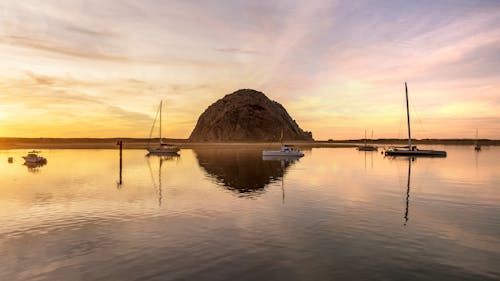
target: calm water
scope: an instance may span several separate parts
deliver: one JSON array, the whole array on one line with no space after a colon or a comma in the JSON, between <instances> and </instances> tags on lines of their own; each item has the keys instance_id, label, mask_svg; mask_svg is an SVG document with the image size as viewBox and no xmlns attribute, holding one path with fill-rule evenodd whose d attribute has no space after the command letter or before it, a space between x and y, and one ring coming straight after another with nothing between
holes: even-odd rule
<instances>
[{"instance_id":1,"label":"calm water","mask_svg":"<svg viewBox=\"0 0 500 281\"><path fill-rule=\"evenodd\" d=\"M0 151L0 280L404 280L500 280L500 148L492 147L477 153L470 147L449 146L447 158L389 159L379 153L361 152L346 148L305 150L305 157L293 163L284 161L263 161L260 150L226 149L181 150L181 157L168 159L146 158L141 150L124 150L123 184L119 186L118 150L44 150L49 164L38 168L23 167L21 158L28 150ZM7 156L15 156L14 164L7 163ZM411 164L410 188L406 187Z\"/></svg>"}]
</instances>

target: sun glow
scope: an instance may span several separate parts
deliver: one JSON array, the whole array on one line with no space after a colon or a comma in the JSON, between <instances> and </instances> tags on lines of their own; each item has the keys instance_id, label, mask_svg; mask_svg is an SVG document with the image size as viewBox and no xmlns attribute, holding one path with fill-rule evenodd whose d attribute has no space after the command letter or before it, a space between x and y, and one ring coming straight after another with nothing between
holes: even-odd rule
<instances>
[{"instance_id":1,"label":"sun glow","mask_svg":"<svg viewBox=\"0 0 500 281\"><path fill-rule=\"evenodd\" d=\"M500 138L500 73L497 66L500 62L500 29L496 23L500 9L498 4L490 3L472 10L465 6L455 5L453 11L438 4L420 3L416 9L409 9L403 5L351 6L347 3L335 4L320 0L311 5L298 2L277 7L265 4L233 3L217 3L194 5L187 3L172 3L165 5L144 1L131 8L113 0L83 9L79 2L33 1L16 2L0 0L0 20L4 28L0 29L0 57L3 66L0 72L0 136L47 137L146 137L158 102L163 99L166 104L166 134L171 138L188 138L200 113L219 98L240 88L252 88L264 92L268 97L281 103L302 128L312 132L315 139L344 138L358 138L365 128L374 129L378 137L397 137L400 116L403 111L404 81L409 81L412 104L419 108L419 114L430 129L416 137L439 137L460 138L479 127L486 138ZM418 21L423 23L417 29L404 23ZM115 13L103 15L103 11L113 10L117 5L122 8ZM439 18L424 11L440 11ZM197 17L196 23L186 19Z\"/></svg>"}]
</instances>

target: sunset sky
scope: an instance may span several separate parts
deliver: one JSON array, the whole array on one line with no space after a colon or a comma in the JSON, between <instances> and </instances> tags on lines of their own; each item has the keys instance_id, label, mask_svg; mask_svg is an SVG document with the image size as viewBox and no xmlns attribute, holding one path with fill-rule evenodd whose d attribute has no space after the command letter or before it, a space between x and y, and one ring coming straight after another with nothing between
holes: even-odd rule
<instances>
[{"instance_id":1,"label":"sunset sky","mask_svg":"<svg viewBox=\"0 0 500 281\"><path fill-rule=\"evenodd\" d=\"M481 138L500 139L500 1L289 1L127 1L121 0L69 1L22 1L0 0L0 137L147 137L160 99L166 100L165 132L168 137L187 138L204 109L219 98L240 88L256 89L282 104L303 129L312 131L316 139L362 138L365 129L374 130L374 137L406 137L404 97L404 82L408 80L414 138L473 138L477 127Z\"/></svg>"}]
</instances>

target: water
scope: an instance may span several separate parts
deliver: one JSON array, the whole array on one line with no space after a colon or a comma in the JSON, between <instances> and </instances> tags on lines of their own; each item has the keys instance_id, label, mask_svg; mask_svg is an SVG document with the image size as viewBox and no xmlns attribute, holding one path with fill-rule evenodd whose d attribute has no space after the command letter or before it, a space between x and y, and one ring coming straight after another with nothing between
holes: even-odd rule
<instances>
[{"instance_id":1,"label":"water","mask_svg":"<svg viewBox=\"0 0 500 281\"><path fill-rule=\"evenodd\" d=\"M123 184L119 185L118 150L44 150L43 155L48 158L48 165L36 168L23 167L21 157L27 150L0 150L0 280L403 280L500 280L500 180L498 176L500 148L492 147L477 153L470 147L448 146L448 158L389 159L376 152L361 152L347 148L316 148L305 151L305 157L293 163L282 161L263 161L259 150L229 149L181 150L181 157L166 159L144 157L145 150L124 150ZM15 156L14 164L7 163L7 156ZM406 187L411 164L410 188Z\"/></svg>"}]
</instances>

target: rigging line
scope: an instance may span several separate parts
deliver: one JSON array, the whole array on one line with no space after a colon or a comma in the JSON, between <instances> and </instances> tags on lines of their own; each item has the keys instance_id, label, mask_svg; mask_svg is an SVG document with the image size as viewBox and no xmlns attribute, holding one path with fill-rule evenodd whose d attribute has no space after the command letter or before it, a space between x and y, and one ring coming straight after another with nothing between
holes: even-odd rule
<instances>
[{"instance_id":1,"label":"rigging line","mask_svg":"<svg viewBox=\"0 0 500 281\"><path fill-rule=\"evenodd\" d=\"M396 138L400 139L401 135L401 131L403 116L404 112L402 111L401 110L400 117L399 128L398 133L398 137Z\"/></svg>"},{"instance_id":2,"label":"rigging line","mask_svg":"<svg viewBox=\"0 0 500 281\"><path fill-rule=\"evenodd\" d=\"M160 110L158 110L155 116L154 122L153 123L149 134L148 147L150 147L151 139L154 128L155 125L158 117L159 111Z\"/></svg>"},{"instance_id":3,"label":"rigging line","mask_svg":"<svg viewBox=\"0 0 500 281\"><path fill-rule=\"evenodd\" d=\"M427 136L427 132L428 132L424 127L422 122L419 116L415 105L412 105L413 108L412 108L414 112L413 112L420 126L420 128L425 135Z\"/></svg>"}]
</instances>

